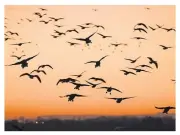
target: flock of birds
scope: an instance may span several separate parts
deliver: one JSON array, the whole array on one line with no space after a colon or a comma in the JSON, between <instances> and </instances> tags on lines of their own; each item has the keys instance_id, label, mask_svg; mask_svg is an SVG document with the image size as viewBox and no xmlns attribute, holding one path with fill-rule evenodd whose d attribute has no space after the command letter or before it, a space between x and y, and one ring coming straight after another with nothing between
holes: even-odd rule
<instances>
[{"instance_id":1,"label":"flock of birds","mask_svg":"<svg viewBox=\"0 0 180 135\"><path fill-rule=\"evenodd\" d=\"M56 85L59 85L61 83L69 83L75 86L74 89L80 90L81 87L90 87L100 89L105 89L106 93L110 93L110 96L112 91L114 91L122 93L122 91L116 88L109 86L96 87L98 86L106 83L105 79L96 77L92 77L86 80L85 79L86 83L82 83L77 79L81 78L86 71L83 71L82 73L75 75L71 75L71 77L60 79L57 81ZM58 30L54 30L54 34L51 34L52 38L58 38L61 36L65 36L69 33L73 32L78 34L81 30L93 28L97 28L97 30L91 34L87 36L79 38L74 38L72 39L83 43L87 46L87 47L91 45L93 42L91 38L96 35L97 35L103 39L110 38L112 38L112 36L102 34L102 33L98 32L99 29L105 30L104 26L91 23L83 23L85 24L77 25L77 27L81 29L80 30L76 28L69 29L64 32ZM154 69L153 64L157 70L158 68L158 63L155 59L151 57L147 57L146 60L147 58L148 63L135 66L136 67L127 67L127 69L121 69L120 71L124 73L124 75L136 75L140 72L144 72L151 73L148 69ZM137 23L134 27L134 32L138 31L139 32L148 33L148 30L154 31L158 29L161 29L167 32L176 31L174 28L167 28L163 27L164 25L159 26L161 25L156 24L157 28L150 26L149 26L143 23ZM29 73L24 73L19 76L22 77L28 76L31 80L32 79L36 78L40 83L42 82L40 77L37 73L42 73L46 76L46 71L43 69L48 68L54 69L51 65L47 64L43 64L38 67L38 68L33 70ZM27 56L23 54L20 56L14 55L14 51L12 56L18 60L14 63L5 66L12 66L19 65L23 68L27 68L30 61L37 57L40 53L36 54L33 56L22 59L22 58ZM66 18L47 17L50 19L48 20L42 20L43 16L47 16L47 12L48 10L44 8L40 8L38 9L42 11L42 13L38 12L32 13L40 19L39 22L44 24L47 25L52 21L57 22ZM101 58L96 60L87 61L87 62L83 64L94 64L95 69L96 68L101 67L101 63L110 55L106 55ZM18 37L21 35L17 32L13 32L9 30L5 32L5 41L11 40L15 40L15 36ZM67 97L69 101L73 102L76 97L87 97L86 95L76 94L77 93L73 93L63 96L58 96L61 98ZM106 99L111 99L116 101L116 103L120 103L124 100L134 98L137 96L133 96L131 97L108 98ZM171 109L175 109L175 107L168 106L166 107L157 107L155 106L156 109L163 109L163 113L167 113ZM33 42L21 42L19 43L9 44L16 47L20 47ZM137 58L133 59L129 58L125 58L124 60L134 64L142 57L140 56ZM128 46L128 44L126 43L119 43L115 42L117 43L111 43L110 46L114 46L115 48L119 46ZM130 38L140 41L138 46L140 46L142 40L147 40L146 38L138 36ZM69 41L66 42L71 46L81 45L83 44L75 42ZM170 46L160 45L159 45L163 50L167 50L173 47ZM20 20L22 21L27 21L30 23L34 21L34 20L27 18L23 19ZM64 27L64 25L59 25L55 24L54 27L59 28ZM91 9L95 12L99 10L96 9ZM9 28L8 27L6 22L5 25L6 23L5 29ZM5 18L5 22L7 20L8 22L9 18ZM150 10L150 7L145 9ZM174 78L171 80L175 82ZM16 24L20 24L19 22ZM22 53L24 52L23 50Z\"/></svg>"}]
</instances>

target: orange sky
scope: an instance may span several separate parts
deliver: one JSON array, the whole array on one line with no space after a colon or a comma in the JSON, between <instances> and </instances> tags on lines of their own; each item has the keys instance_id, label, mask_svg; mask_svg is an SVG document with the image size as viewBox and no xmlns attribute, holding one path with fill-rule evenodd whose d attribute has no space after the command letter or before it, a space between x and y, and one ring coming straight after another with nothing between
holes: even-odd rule
<instances>
[{"instance_id":1,"label":"orange sky","mask_svg":"<svg viewBox=\"0 0 180 135\"><path fill-rule=\"evenodd\" d=\"M175 27L175 6L148 6L152 10L145 10L143 6L5 6L5 16L10 20L6 20L7 24L7 30L18 32L20 37L12 36L17 40L10 40L5 42L5 64L10 64L16 62L15 58L10 57L14 51L16 55L21 55L23 49L27 57L32 56L40 52L39 56L31 61L28 68L23 69L19 66L5 67L5 119L22 116L29 117L35 117L41 115L128 115L155 114L161 112L161 110L156 110L153 105L162 106L175 106L175 84L170 79L175 79L175 32L166 32L161 29L154 31L148 30L148 34L133 32L133 28L136 23L142 22L156 28L156 24L163 25L168 28ZM60 84L56 86L58 79L70 77L69 75L81 73L83 71L87 71L80 80L83 84L91 76L103 78L108 82L100 86L112 86L123 91L123 94L113 91L111 96L102 89L93 89L89 87L83 87L78 91L73 89L74 85L68 84ZM96 31L96 27L84 30L80 30L76 25L82 24L87 22L103 25L105 30L99 29L98 31L105 35L111 35L113 39L102 39L98 34L92 37L92 43L89 48L85 46L83 42L79 42L81 46L73 47L68 45L66 41L78 42L71 38L86 37ZM159 65L158 70L154 68L151 73L140 73L136 76L125 76L119 70L128 67L134 67L140 64L148 64L148 55L158 61ZM30 72L42 64L49 64L53 66L54 70L46 68L47 75L40 74L42 81L41 85L37 80L31 80L27 77L19 78L19 75L26 72ZM39 22L40 19L33 15L33 12L40 12L39 7L48 8L47 15L42 20L49 20L48 16L59 17L64 17L65 19L58 22L50 22L47 26ZM72 28L77 28L81 34L71 33L54 40L50 35L56 29L63 32ZM67 102L67 98L61 98L57 97L72 93L76 93L90 96L87 98L76 98L74 102ZM129 96L137 96L136 98L124 101L119 104L112 100L105 99L105 97L126 97ZM95 69L93 64L83 64L91 60L97 60L106 55L110 55L102 61L102 66ZM127 43L129 47L120 47L113 53L114 47L109 47L109 43L120 42ZM141 47L138 47L138 41L131 39L134 36L143 36L149 40L142 42ZM32 44L26 44L20 47L16 51L14 47L8 44L32 41ZM141 56L137 63L131 64L123 58L135 58ZM173 46L173 49L165 51L157 45L162 44L169 46ZM66 25L62 28L56 28L53 24ZM25 18L33 19L33 23L29 23ZM98 8L96 12L92 11L93 8ZM175 113L173 109L169 113ZM21 17L24 21L20 21ZM17 24L18 21L22 24Z\"/></svg>"}]
</instances>

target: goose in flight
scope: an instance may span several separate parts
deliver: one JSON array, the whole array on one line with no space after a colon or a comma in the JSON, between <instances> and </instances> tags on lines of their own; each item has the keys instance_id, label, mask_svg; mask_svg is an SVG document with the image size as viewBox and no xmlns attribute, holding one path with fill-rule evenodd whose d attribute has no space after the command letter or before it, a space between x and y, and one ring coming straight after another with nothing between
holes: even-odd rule
<instances>
[{"instance_id":1,"label":"goose in flight","mask_svg":"<svg viewBox=\"0 0 180 135\"><path fill-rule=\"evenodd\" d=\"M4 65L7 66L20 65L21 65L22 68L28 67L28 61L29 61L34 58L38 56L39 54L39 53L35 55L26 59L20 61L13 64L8 65Z\"/></svg>"},{"instance_id":2,"label":"goose in flight","mask_svg":"<svg viewBox=\"0 0 180 135\"><path fill-rule=\"evenodd\" d=\"M146 38L140 37L134 37L130 39L135 39L139 40L143 39L141 40L148 40Z\"/></svg>"},{"instance_id":3,"label":"goose in flight","mask_svg":"<svg viewBox=\"0 0 180 135\"><path fill-rule=\"evenodd\" d=\"M73 76L77 76L75 77L80 78L83 74L84 73L87 71L83 71L81 74L77 75L70 75Z\"/></svg>"},{"instance_id":4,"label":"goose in flight","mask_svg":"<svg viewBox=\"0 0 180 135\"><path fill-rule=\"evenodd\" d=\"M46 15L48 14L44 14L40 15L42 14L36 12L36 13L33 14L36 15L40 18L41 18Z\"/></svg>"},{"instance_id":5,"label":"goose in flight","mask_svg":"<svg viewBox=\"0 0 180 135\"><path fill-rule=\"evenodd\" d=\"M73 83L77 81L80 82L76 79L71 78L67 78L65 79L59 79L56 85L57 85L61 82L62 83L69 83L67 82Z\"/></svg>"},{"instance_id":6,"label":"goose in flight","mask_svg":"<svg viewBox=\"0 0 180 135\"><path fill-rule=\"evenodd\" d=\"M77 97L88 97L84 95L74 94L70 94L68 95L62 96L58 96L61 98L68 97L68 102L71 102L69 101L73 102L76 96Z\"/></svg>"},{"instance_id":7,"label":"goose in flight","mask_svg":"<svg viewBox=\"0 0 180 135\"><path fill-rule=\"evenodd\" d=\"M103 38L111 38L113 36L106 36L102 34L98 33L97 34L99 35Z\"/></svg>"},{"instance_id":8,"label":"goose in flight","mask_svg":"<svg viewBox=\"0 0 180 135\"><path fill-rule=\"evenodd\" d=\"M141 65L136 66L136 68L139 67L147 67L152 69L152 67L148 65L143 64Z\"/></svg>"},{"instance_id":9,"label":"goose in flight","mask_svg":"<svg viewBox=\"0 0 180 135\"><path fill-rule=\"evenodd\" d=\"M165 113L168 114L168 111L171 109L177 109L174 107L169 106L167 107L157 107L155 106L156 109L163 109L163 112L161 113Z\"/></svg>"},{"instance_id":10,"label":"goose in flight","mask_svg":"<svg viewBox=\"0 0 180 135\"><path fill-rule=\"evenodd\" d=\"M68 43L72 46L79 45L81 45L79 43L67 42Z\"/></svg>"},{"instance_id":11,"label":"goose in flight","mask_svg":"<svg viewBox=\"0 0 180 135\"><path fill-rule=\"evenodd\" d=\"M89 39L98 31L95 32L86 38L73 38L77 40L84 41L89 47L89 43L92 43L93 42Z\"/></svg>"},{"instance_id":12,"label":"goose in flight","mask_svg":"<svg viewBox=\"0 0 180 135\"><path fill-rule=\"evenodd\" d=\"M46 76L46 72L43 70L34 70L29 74L32 74L34 72L40 73L41 72L45 74Z\"/></svg>"},{"instance_id":13,"label":"goose in flight","mask_svg":"<svg viewBox=\"0 0 180 135\"><path fill-rule=\"evenodd\" d=\"M125 60L129 60L131 63L135 63L141 56L139 56L139 57L133 60L134 59L129 59L125 58Z\"/></svg>"},{"instance_id":14,"label":"goose in flight","mask_svg":"<svg viewBox=\"0 0 180 135\"><path fill-rule=\"evenodd\" d=\"M43 21L45 20L41 20L38 22L44 22L42 23L47 24L51 21L53 20Z\"/></svg>"},{"instance_id":15,"label":"goose in flight","mask_svg":"<svg viewBox=\"0 0 180 135\"><path fill-rule=\"evenodd\" d=\"M134 28L134 31L144 32L147 33L147 31L142 28Z\"/></svg>"},{"instance_id":16,"label":"goose in flight","mask_svg":"<svg viewBox=\"0 0 180 135\"><path fill-rule=\"evenodd\" d=\"M78 26L82 29L83 29L90 28L85 26L80 25L76 25Z\"/></svg>"},{"instance_id":17,"label":"goose in flight","mask_svg":"<svg viewBox=\"0 0 180 135\"><path fill-rule=\"evenodd\" d=\"M116 100L116 103L120 103L124 100L132 98L136 98L134 97L125 97L123 98L108 98L106 99L111 99Z\"/></svg>"},{"instance_id":18,"label":"goose in flight","mask_svg":"<svg viewBox=\"0 0 180 135\"><path fill-rule=\"evenodd\" d=\"M93 87L91 88L94 88L98 85L103 84L101 83L95 84L88 81L85 81Z\"/></svg>"},{"instance_id":19,"label":"goose in flight","mask_svg":"<svg viewBox=\"0 0 180 135\"><path fill-rule=\"evenodd\" d=\"M31 79L37 78L40 83L41 83L41 80L39 76L37 75L32 75L28 73L24 73L20 75L20 77L25 76L27 76Z\"/></svg>"},{"instance_id":20,"label":"goose in flight","mask_svg":"<svg viewBox=\"0 0 180 135\"><path fill-rule=\"evenodd\" d=\"M50 67L49 68L53 69L53 67L51 65L47 64L43 65L41 65L38 67L38 71L40 68Z\"/></svg>"},{"instance_id":21,"label":"goose in flight","mask_svg":"<svg viewBox=\"0 0 180 135\"><path fill-rule=\"evenodd\" d=\"M158 64L157 61L153 60L154 59L150 57L146 57L149 59L149 63L152 64L153 64L157 67L155 68L158 68Z\"/></svg>"},{"instance_id":22,"label":"goose in flight","mask_svg":"<svg viewBox=\"0 0 180 135\"><path fill-rule=\"evenodd\" d=\"M166 30L167 32L172 31L177 31L173 28L160 28Z\"/></svg>"},{"instance_id":23,"label":"goose in flight","mask_svg":"<svg viewBox=\"0 0 180 135\"><path fill-rule=\"evenodd\" d=\"M58 35L59 36L53 35L51 34L52 37L54 38L58 38L60 36Z\"/></svg>"},{"instance_id":24,"label":"goose in flight","mask_svg":"<svg viewBox=\"0 0 180 135\"><path fill-rule=\"evenodd\" d=\"M83 84L72 82L72 84L77 85L73 88L79 90L80 90L80 87L87 86L91 86L87 84Z\"/></svg>"},{"instance_id":25,"label":"goose in flight","mask_svg":"<svg viewBox=\"0 0 180 135\"><path fill-rule=\"evenodd\" d=\"M75 29L70 29L72 30L68 30L65 32L73 32L80 33Z\"/></svg>"},{"instance_id":26,"label":"goose in flight","mask_svg":"<svg viewBox=\"0 0 180 135\"><path fill-rule=\"evenodd\" d=\"M12 55L10 56L13 57L14 57L18 59L19 61L23 56L27 56L25 55L20 56Z\"/></svg>"},{"instance_id":27,"label":"goose in flight","mask_svg":"<svg viewBox=\"0 0 180 135\"><path fill-rule=\"evenodd\" d=\"M102 25L96 25L92 26L95 27L105 29Z\"/></svg>"},{"instance_id":28,"label":"goose in flight","mask_svg":"<svg viewBox=\"0 0 180 135\"><path fill-rule=\"evenodd\" d=\"M145 72L152 73L143 69L135 68L127 68L130 69L135 70L137 72L143 72L141 71Z\"/></svg>"},{"instance_id":29,"label":"goose in flight","mask_svg":"<svg viewBox=\"0 0 180 135\"><path fill-rule=\"evenodd\" d=\"M7 31L6 33L11 33L9 34L18 36L20 35L16 32Z\"/></svg>"},{"instance_id":30,"label":"goose in flight","mask_svg":"<svg viewBox=\"0 0 180 135\"><path fill-rule=\"evenodd\" d=\"M53 31L59 35L59 36L62 35L66 35L66 33L60 32L56 30Z\"/></svg>"},{"instance_id":31,"label":"goose in flight","mask_svg":"<svg viewBox=\"0 0 180 135\"><path fill-rule=\"evenodd\" d=\"M124 72L124 76L125 75L131 74L136 75L136 74L130 71L124 70L119 70Z\"/></svg>"},{"instance_id":32,"label":"goose in flight","mask_svg":"<svg viewBox=\"0 0 180 135\"><path fill-rule=\"evenodd\" d=\"M96 61L91 61L84 63L86 64L91 63L95 63L95 68L100 67L101 63L101 60L102 60L108 56L108 55L105 56L100 59L100 60Z\"/></svg>"},{"instance_id":33,"label":"goose in flight","mask_svg":"<svg viewBox=\"0 0 180 135\"><path fill-rule=\"evenodd\" d=\"M167 50L168 49L173 47L169 47L162 45L158 45L160 46L164 49L162 50Z\"/></svg>"},{"instance_id":34,"label":"goose in flight","mask_svg":"<svg viewBox=\"0 0 180 135\"><path fill-rule=\"evenodd\" d=\"M97 89L107 89L106 93L108 93L109 92L111 96L111 91L114 90L118 92L123 93L121 91L115 88L109 87L101 87Z\"/></svg>"},{"instance_id":35,"label":"goose in flight","mask_svg":"<svg viewBox=\"0 0 180 135\"><path fill-rule=\"evenodd\" d=\"M63 18L58 18L50 17L48 18L55 20L53 21L58 21L62 19L65 19Z\"/></svg>"},{"instance_id":36,"label":"goose in flight","mask_svg":"<svg viewBox=\"0 0 180 135\"><path fill-rule=\"evenodd\" d=\"M147 25L143 23L138 23L133 27L135 28L137 26L142 26L146 28L147 29L148 29Z\"/></svg>"},{"instance_id":37,"label":"goose in flight","mask_svg":"<svg viewBox=\"0 0 180 135\"><path fill-rule=\"evenodd\" d=\"M27 44L32 42L22 42L20 43L10 44L12 45L23 46L21 45Z\"/></svg>"},{"instance_id":38,"label":"goose in flight","mask_svg":"<svg viewBox=\"0 0 180 135\"><path fill-rule=\"evenodd\" d=\"M95 77L92 77L87 80L89 80L100 81L106 83L106 81L104 79Z\"/></svg>"}]
</instances>

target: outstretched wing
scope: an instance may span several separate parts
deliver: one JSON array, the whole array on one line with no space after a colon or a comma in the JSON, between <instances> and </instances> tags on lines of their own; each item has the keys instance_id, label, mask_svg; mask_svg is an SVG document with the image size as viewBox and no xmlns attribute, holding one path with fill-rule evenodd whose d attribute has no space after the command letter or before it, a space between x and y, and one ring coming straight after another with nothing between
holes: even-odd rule
<instances>
[{"instance_id":1,"label":"outstretched wing","mask_svg":"<svg viewBox=\"0 0 180 135\"><path fill-rule=\"evenodd\" d=\"M99 80L105 83L107 82L105 80L101 78L97 78L97 80Z\"/></svg>"},{"instance_id":2,"label":"outstretched wing","mask_svg":"<svg viewBox=\"0 0 180 135\"><path fill-rule=\"evenodd\" d=\"M108 89L110 87L99 87L101 88L97 88L100 89Z\"/></svg>"},{"instance_id":3,"label":"outstretched wing","mask_svg":"<svg viewBox=\"0 0 180 135\"><path fill-rule=\"evenodd\" d=\"M158 63L155 61L154 63L156 67L157 69L158 67Z\"/></svg>"},{"instance_id":4,"label":"outstretched wing","mask_svg":"<svg viewBox=\"0 0 180 135\"><path fill-rule=\"evenodd\" d=\"M85 72L87 71L83 71L80 75L81 75Z\"/></svg>"},{"instance_id":5,"label":"outstretched wing","mask_svg":"<svg viewBox=\"0 0 180 135\"><path fill-rule=\"evenodd\" d=\"M99 35L103 37L104 37L104 35L100 33L96 33Z\"/></svg>"},{"instance_id":6,"label":"outstretched wing","mask_svg":"<svg viewBox=\"0 0 180 135\"><path fill-rule=\"evenodd\" d=\"M177 109L174 107L170 107L170 109Z\"/></svg>"},{"instance_id":7,"label":"outstretched wing","mask_svg":"<svg viewBox=\"0 0 180 135\"><path fill-rule=\"evenodd\" d=\"M45 74L46 76L46 72L43 70L38 70L41 72Z\"/></svg>"},{"instance_id":8,"label":"outstretched wing","mask_svg":"<svg viewBox=\"0 0 180 135\"><path fill-rule=\"evenodd\" d=\"M120 70L120 71L127 72L129 71L124 70Z\"/></svg>"},{"instance_id":9,"label":"outstretched wing","mask_svg":"<svg viewBox=\"0 0 180 135\"><path fill-rule=\"evenodd\" d=\"M95 32L85 39L88 39L92 37L97 31Z\"/></svg>"},{"instance_id":10,"label":"outstretched wing","mask_svg":"<svg viewBox=\"0 0 180 135\"><path fill-rule=\"evenodd\" d=\"M34 73L32 72L37 72L37 70L33 70L30 74Z\"/></svg>"},{"instance_id":11,"label":"outstretched wing","mask_svg":"<svg viewBox=\"0 0 180 135\"><path fill-rule=\"evenodd\" d=\"M107 98L105 99L110 99L117 100L119 98Z\"/></svg>"},{"instance_id":12,"label":"outstretched wing","mask_svg":"<svg viewBox=\"0 0 180 135\"><path fill-rule=\"evenodd\" d=\"M54 68L50 65L48 64L43 66L48 67L50 67L52 69Z\"/></svg>"},{"instance_id":13,"label":"outstretched wing","mask_svg":"<svg viewBox=\"0 0 180 135\"><path fill-rule=\"evenodd\" d=\"M87 41L83 38L72 38L74 39L82 41Z\"/></svg>"},{"instance_id":14,"label":"outstretched wing","mask_svg":"<svg viewBox=\"0 0 180 135\"><path fill-rule=\"evenodd\" d=\"M137 59L136 57L136 61L140 58L142 57L140 55Z\"/></svg>"},{"instance_id":15,"label":"outstretched wing","mask_svg":"<svg viewBox=\"0 0 180 135\"><path fill-rule=\"evenodd\" d=\"M150 61L154 61L151 57L147 57Z\"/></svg>"},{"instance_id":16,"label":"outstretched wing","mask_svg":"<svg viewBox=\"0 0 180 135\"><path fill-rule=\"evenodd\" d=\"M135 73L129 71L128 73L136 75Z\"/></svg>"},{"instance_id":17,"label":"outstretched wing","mask_svg":"<svg viewBox=\"0 0 180 135\"><path fill-rule=\"evenodd\" d=\"M88 83L92 85L94 85L94 84L88 81L85 81Z\"/></svg>"},{"instance_id":18,"label":"outstretched wing","mask_svg":"<svg viewBox=\"0 0 180 135\"><path fill-rule=\"evenodd\" d=\"M122 93L121 91L115 88L113 88L111 89L119 92Z\"/></svg>"},{"instance_id":19,"label":"outstretched wing","mask_svg":"<svg viewBox=\"0 0 180 135\"><path fill-rule=\"evenodd\" d=\"M15 55L11 55L11 57L14 57L19 58L19 57Z\"/></svg>"},{"instance_id":20,"label":"outstretched wing","mask_svg":"<svg viewBox=\"0 0 180 135\"><path fill-rule=\"evenodd\" d=\"M133 98L135 98L135 96L133 97L128 97L122 98L123 100Z\"/></svg>"},{"instance_id":21,"label":"outstretched wing","mask_svg":"<svg viewBox=\"0 0 180 135\"><path fill-rule=\"evenodd\" d=\"M134 61L132 59L124 58L125 60Z\"/></svg>"},{"instance_id":22,"label":"outstretched wing","mask_svg":"<svg viewBox=\"0 0 180 135\"><path fill-rule=\"evenodd\" d=\"M85 84L80 84L80 86L89 86L91 85Z\"/></svg>"},{"instance_id":23,"label":"outstretched wing","mask_svg":"<svg viewBox=\"0 0 180 135\"><path fill-rule=\"evenodd\" d=\"M39 53L33 56L23 60L24 61L28 61L34 58L39 55Z\"/></svg>"},{"instance_id":24,"label":"outstretched wing","mask_svg":"<svg viewBox=\"0 0 180 135\"><path fill-rule=\"evenodd\" d=\"M155 28L153 28L150 26L148 27L152 30L155 30Z\"/></svg>"},{"instance_id":25,"label":"outstretched wing","mask_svg":"<svg viewBox=\"0 0 180 135\"><path fill-rule=\"evenodd\" d=\"M88 97L84 95L75 94L75 96L80 97Z\"/></svg>"},{"instance_id":26,"label":"outstretched wing","mask_svg":"<svg viewBox=\"0 0 180 135\"><path fill-rule=\"evenodd\" d=\"M104 58L108 56L107 54L106 56L102 57L99 61L103 60Z\"/></svg>"},{"instance_id":27,"label":"outstretched wing","mask_svg":"<svg viewBox=\"0 0 180 135\"><path fill-rule=\"evenodd\" d=\"M155 106L156 109L165 109L167 107L157 107Z\"/></svg>"},{"instance_id":28,"label":"outstretched wing","mask_svg":"<svg viewBox=\"0 0 180 135\"><path fill-rule=\"evenodd\" d=\"M32 75L37 78L40 83L41 83L41 80L39 76L37 75Z\"/></svg>"},{"instance_id":29,"label":"outstretched wing","mask_svg":"<svg viewBox=\"0 0 180 135\"><path fill-rule=\"evenodd\" d=\"M22 64L23 60L22 61L14 63L15 64L6 65L4 66L9 66Z\"/></svg>"},{"instance_id":30,"label":"outstretched wing","mask_svg":"<svg viewBox=\"0 0 180 135\"><path fill-rule=\"evenodd\" d=\"M30 77L31 75L28 73L24 73L19 76L20 77L25 76L26 75Z\"/></svg>"},{"instance_id":31,"label":"outstretched wing","mask_svg":"<svg viewBox=\"0 0 180 135\"><path fill-rule=\"evenodd\" d=\"M84 63L85 64L92 63L96 63L98 61L91 61Z\"/></svg>"},{"instance_id":32,"label":"outstretched wing","mask_svg":"<svg viewBox=\"0 0 180 135\"><path fill-rule=\"evenodd\" d=\"M61 80L60 78L56 84L57 86L61 81L62 83L62 78Z\"/></svg>"}]
</instances>

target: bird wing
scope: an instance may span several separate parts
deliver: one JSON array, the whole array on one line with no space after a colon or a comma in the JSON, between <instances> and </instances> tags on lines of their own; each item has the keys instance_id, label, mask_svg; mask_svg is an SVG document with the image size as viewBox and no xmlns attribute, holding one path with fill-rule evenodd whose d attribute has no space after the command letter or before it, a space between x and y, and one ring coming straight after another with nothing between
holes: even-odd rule
<instances>
[{"instance_id":1,"label":"bird wing","mask_svg":"<svg viewBox=\"0 0 180 135\"><path fill-rule=\"evenodd\" d=\"M23 60L24 61L28 61L34 58L39 55L39 53L33 56Z\"/></svg>"},{"instance_id":2,"label":"bird wing","mask_svg":"<svg viewBox=\"0 0 180 135\"><path fill-rule=\"evenodd\" d=\"M82 38L72 38L74 39L82 41L86 41L86 39Z\"/></svg>"},{"instance_id":3,"label":"bird wing","mask_svg":"<svg viewBox=\"0 0 180 135\"><path fill-rule=\"evenodd\" d=\"M140 24L144 26L144 27L148 29L148 27L143 23Z\"/></svg>"},{"instance_id":4,"label":"bird wing","mask_svg":"<svg viewBox=\"0 0 180 135\"><path fill-rule=\"evenodd\" d=\"M170 107L170 109L177 109L174 107Z\"/></svg>"},{"instance_id":5,"label":"bird wing","mask_svg":"<svg viewBox=\"0 0 180 135\"><path fill-rule=\"evenodd\" d=\"M158 64L159 63L155 62L154 63L156 67L157 68L158 68Z\"/></svg>"},{"instance_id":6,"label":"bird wing","mask_svg":"<svg viewBox=\"0 0 180 135\"><path fill-rule=\"evenodd\" d=\"M135 98L135 96L133 97L128 97L122 98L123 100L133 98Z\"/></svg>"},{"instance_id":7,"label":"bird wing","mask_svg":"<svg viewBox=\"0 0 180 135\"><path fill-rule=\"evenodd\" d=\"M105 36L99 33L96 33L99 35L103 37Z\"/></svg>"},{"instance_id":8,"label":"bird wing","mask_svg":"<svg viewBox=\"0 0 180 135\"><path fill-rule=\"evenodd\" d=\"M138 70L135 68L129 68L127 69Z\"/></svg>"},{"instance_id":9,"label":"bird wing","mask_svg":"<svg viewBox=\"0 0 180 135\"><path fill-rule=\"evenodd\" d=\"M85 64L92 63L96 63L98 61L88 61L90 62L86 62Z\"/></svg>"},{"instance_id":10,"label":"bird wing","mask_svg":"<svg viewBox=\"0 0 180 135\"><path fill-rule=\"evenodd\" d=\"M99 87L101 88L97 88L100 89L108 89L110 87Z\"/></svg>"},{"instance_id":11,"label":"bird wing","mask_svg":"<svg viewBox=\"0 0 180 135\"><path fill-rule=\"evenodd\" d=\"M88 39L92 37L97 31L95 32L85 39Z\"/></svg>"},{"instance_id":12,"label":"bird wing","mask_svg":"<svg viewBox=\"0 0 180 135\"><path fill-rule=\"evenodd\" d=\"M111 89L119 92L122 93L121 91L115 88L113 88Z\"/></svg>"},{"instance_id":13,"label":"bird wing","mask_svg":"<svg viewBox=\"0 0 180 135\"><path fill-rule=\"evenodd\" d=\"M155 106L156 109L165 109L167 107L157 107Z\"/></svg>"},{"instance_id":14,"label":"bird wing","mask_svg":"<svg viewBox=\"0 0 180 135\"><path fill-rule=\"evenodd\" d=\"M75 96L80 97L88 97L84 95L75 94Z\"/></svg>"},{"instance_id":15,"label":"bird wing","mask_svg":"<svg viewBox=\"0 0 180 135\"><path fill-rule=\"evenodd\" d=\"M32 72L37 72L37 70L33 70L30 74L34 73Z\"/></svg>"},{"instance_id":16,"label":"bird wing","mask_svg":"<svg viewBox=\"0 0 180 135\"><path fill-rule=\"evenodd\" d=\"M141 56L138 56L140 57L136 58L137 61Z\"/></svg>"},{"instance_id":17,"label":"bird wing","mask_svg":"<svg viewBox=\"0 0 180 135\"><path fill-rule=\"evenodd\" d=\"M87 71L83 71L80 75L81 75L85 72Z\"/></svg>"},{"instance_id":18,"label":"bird wing","mask_svg":"<svg viewBox=\"0 0 180 135\"><path fill-rule=\"evenodd\" d=\"M129 71L128 73L136 75L135 73Z\"/></svg>"},{"instance_id":19,"label":"bird wing","mask_svg":"<svg viewBox=\"0 0 180 135\"><path fill-rule=\"evenodd\" d=\"M94 85L94 84L88 81L85 81L88 83L92 85Z\"/></svg>"},{"instance_id":20,"label":"bird wing","mask_svg":"<svg viewBox=\"0 0 180 135\"><path fill-rule=\"evenodd\" d=\"M45 74L46 76L46 72L43 70L38 70L41 72Z\"/></svg>"},{"instance_id":21,"label":"bird wing","mask_svg":"<svg viewBox=\"0 0 180 135\"><path fill-rule=\"evenodd\" d=\"M107 54L106 56L102 57L99 61L103 60L104 58L108 56Z\"/></svg>"},{"instance_id":22,"label":"bird wing","mask_svg":"<svg viewBox=\"0 0 180 135\"><path fill-rule=\"evenodd\" d=\"M150 61L154 61L151 57L147 57Z\"/></svg>"},{"instance_id":23,"label":"bird wing","mask_svg":"<svg viewBox=\"0 0 180 135\"><path fill-rule=\"evenodd\" d=\"M19 58L19 57L15 55L11 55L11 57L14 57Z\"/></svg>"},{"instance_id":24,"label":"bird wing","mask_svg":"<svg viewBox=\"0 0 180 135\"><path fill-rule=\"evenodd\" d=\"M56 84L57 86L61 81L62 83L62 78L61 80L60 78Z\"/></svg>"},{"instance_id":25,"label":"bird wing","mask_svg":"<svg viewBox=\"0 0 180 135\"><path fill-rule=\"evenodd\" d=\"M25 76L26 75L30 77L31 75L28 73L24 73L19 76L20 77Z\"/></svg>"},{"instance_id":26,"label":"bird wing","mask_svg":"<svg viewBox=\"0 0 180 135\"><path fill-rule=\"evenodd\" d=\"M150 29L155 30L155 28L152 28L150 25L149 27Z\"/></svg>"},{"instance_id":27,"label":"bird wing","mask_svg":"<svg viewBox=\"0 0 180 135\"><path fill-rule=\"evenodd\" d=\"M80 86L89 86L91 85L85 84L80 84Z\"/></svg>"},{"instance_id":28,"label":"bird wing","mask_svg":"<svg viewBox=\"0 0 180 135\"><path fill-rule=\"evenodd\" d=\"M146 34L147 32L147 31L143 29L139 29L145 32Z\"/></svg>"},{"instance_id":29,"label":"bird wing","mask_svg":"<svg viewBox=\"0 0 180 135\"><path fill-rule=\"evenodd\" d=\"M124 58L125 60L134 61L132 59Z\"/></svg>"},{"instance_id":30,"label":"bird wing","mask_svg":"<svg viewBox=\"0 0 180 135\"><path fill-rule=\"evenodd\" d=\"M4 66L9 66L22 64L23 63L23 59L22 61L14 63L15 64L6 65Z\"/></svg>"},{"instance_id":31,"label":"bird wing","mask_svg":"<svg viewBox=\"0 0 180 135\"><path fill-rule=\"evenodd\" d=\"M96 78L96 79L101 81L105 83L107 82L103 79L101 78Z\"/></svg>"},{"instance_id":32,"label":"bird wing","mask_svg":"<svg viewBox=\"0 0 180 135\"><path fill-rule=\"evenodd\" d=\"M120 71L127 72L129 71L124 70L120 70Z\"/></svg>"},{"instance_id":33,"label":"bird wing","mask_svg":"<svg viewBox=\"0 0 180 135\"><path fill-rule=\"evenodd\" d=\"M110 99L117 100L119 98L107 98L105 99Z\"/></svg>"},{"instance_id":34,"label":"bird wing","mask_svg":"<svg viewBox=\"0 0 180 135\"><path fill-rule=\"evenodd\" d=\"M43 66L48 67L50 67L52 69L54 68L50 65L48 64Z\"/></svg>"},{"instance_id":35,"label":"bird wing","mask_svg":"<svg viewBox=\"0 0 180 135\"><path fill-rule=\"evenodd\" d=\"M40 83L41 83L41 80L39 76L37 75L32 75L37 78Z\"/></svg>"},{"instance_id":36,"label":"bird wing","mask_svg":"<svg viewBox=\"0 0 180 135\"><path fill-rule=\"evenodd\" d=\"M158 45L164 48L165 47L167 46L162 45Z\"/></svg>"},{"instance_id":37,"label":"bird wing","mask_svg":"<svg viewBox=\"0 0 180 135\"><path fill-rule=\"evenodd\" d=\"M53 17L48 17L51 19L56 19Z\"/></svg>"}]
</instances>

